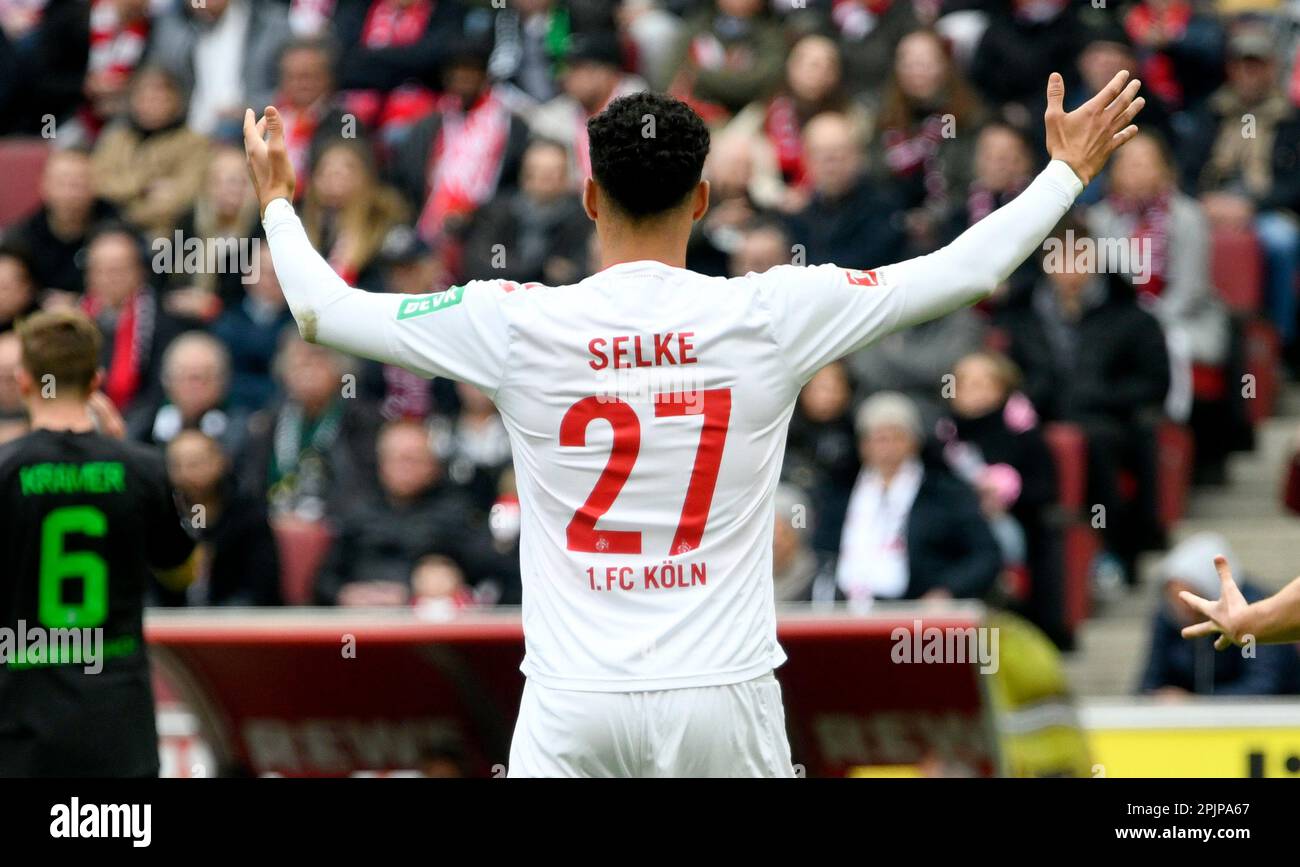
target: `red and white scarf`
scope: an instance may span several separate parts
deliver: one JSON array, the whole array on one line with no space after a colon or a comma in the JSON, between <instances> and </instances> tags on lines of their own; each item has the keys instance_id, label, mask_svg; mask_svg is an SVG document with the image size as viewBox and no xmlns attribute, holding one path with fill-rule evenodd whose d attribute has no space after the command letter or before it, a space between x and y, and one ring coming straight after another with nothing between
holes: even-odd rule
<instances>
[{"instance_id":1,"label":"red and white scarf","mask_svg":"<svg viewBox=\"0 0 1300 867\"><path fill-rule=\"evenodd\" d=\"M773 98L768 105L764 125L764 132L775 153L781 173L786 183L792 186L802 185L805 180L804 154L798 112L793 99L782 94Z\"/></svg>"},{"instance_id":2,"label":"red and white scarf","mask_svg":"<svg viewBox=\"0 0 1300 867\"><path fill-rule=\"evenodd\" d=\"M1139 202L1118 197L1111 197L1110 204L1119 213L1135 219L1131 237L1146 258L1144 274L1146 282L1134 284L1136 289L1141 295L1160 296L1165 286L1167 275L1169 238L1170 196L1165 194L1147 201Z\"/></svg>"},{"instance_id":3,"label":"red and white scarf","mask_svg":"<svg viewBox=\"0 0 1300 867\"><path fill-rule=\"evenodd\" d=\"M449 103L442 113L442 123L430 154L429 173L429 195L421 214L418 227L421 237L431 242L438 238L448 217L470 213L489 199L496 191L511 123L511 112L494 90L490 90L466 110L462 110L457 102Z\"/></svg>"},{"instance_id":4,"label":"red and white scarf","mask_svg":"<svg viewBox=\"0 0 1300 867\"><path fill-rule=\"evenodd\" d=\"M901 128L887 129L883 132L884 160L889 172L898 177L908 177L922 171L926 204L943 203L947 193L947 182L937 158L943 138L944 120L941 115L934 114L925 118L919 125L910 130Z\"/></svg>"},{"instance_id":5,"label":"red and white scarf","mask_svg":"<svg viewBox=\"0 0 1300 867\"><path fill-rule=\"evenodd\" d=\"M155 299L152 292L142 289L133 293L118 310L116 323L113 333L113 345L103 390L116 407L125 410L141 387L143 369L148 362L148 348L152 340L156 316ZM93 295L87 294L82 299L82 310L93 319L97 319L107 311Z\"/></svg>"},{"instance_id":6,"label":"red and white scarf","mask_svg":"<svg viewBox=\"0 0 1300 867\"><path fill-rule=\"evenodd\" d=\"M376 0L370 5L360 41L365 47L373 49L412 45L420 39L435 8L435 0L418 0L408 5L389 0Z\"/></svg>"},{"instance_id":7,"label":"red and white scarf","mask_svg":"<svg viewBox=\"0 0 1300 867\"><path fill-rule=\"evenodd\" d=\"M106 73L124 80L130 77L143 56L150 29L150 21L146 15L125 24L120 20L114 0L93 0L90 12L89 52L87 68L87 74Z\"/></svg>"}]
</instances>

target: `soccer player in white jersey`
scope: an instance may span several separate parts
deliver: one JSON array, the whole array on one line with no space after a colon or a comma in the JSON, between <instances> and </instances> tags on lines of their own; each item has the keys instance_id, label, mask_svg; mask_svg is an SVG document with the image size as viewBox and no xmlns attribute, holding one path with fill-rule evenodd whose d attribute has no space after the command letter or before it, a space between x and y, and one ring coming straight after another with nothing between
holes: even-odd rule
<instances>
[{"instance_id":1,"label":"soccer player in white jersey","mask_svg":"<svg viewBox=\"0 0 1300 867\"><path fill-rule=\"evenodd\" d=\"M526 682L508 764L509 776L792 776L776 667L786 659L777 639L772 580L773 500L791 414L800 388L820 367L881 337L984 298L1042 242L1113 150L1136 134L1139 83L1121 72L1100 94L1072 113L1063 111L1064 81L1055 73L1048 84L1047 143L1053 161L1020 196L935 253L871 271L787 265L733 279L706 277L684 269L688 234L708 206L708 182L700 179L710 137L699 117L680 101L646 92L617 99L588 125L592 170L582 201L597 230L602 270L572 286L480 281L423 296L370 293L348 287L311 246L290 204L295 183L276 109L245 119L246 149L277 274L304 339L415 371L472 383L492 398L510 435L520 500Z\"/></svg>"}]
</instances>

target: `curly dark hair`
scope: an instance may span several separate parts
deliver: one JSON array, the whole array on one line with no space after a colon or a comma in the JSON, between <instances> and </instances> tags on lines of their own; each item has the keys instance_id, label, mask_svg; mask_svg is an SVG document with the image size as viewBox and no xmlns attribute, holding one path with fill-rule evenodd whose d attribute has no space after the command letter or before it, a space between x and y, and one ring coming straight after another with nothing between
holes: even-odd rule
<instances>
[{"instance_id":1,"label":"curly dark hair","mask_svg":"<svg viewBox=\"0 0 1300 867\"><path fill-rule=\"evenodd\" d=\"M634 219L650 217L679 205L698 184L710 144L709 132L700 117L685 103L665 95L642 92L618 98L587 124L593 177L618 208Z\"/></svg>"}]
</instances>

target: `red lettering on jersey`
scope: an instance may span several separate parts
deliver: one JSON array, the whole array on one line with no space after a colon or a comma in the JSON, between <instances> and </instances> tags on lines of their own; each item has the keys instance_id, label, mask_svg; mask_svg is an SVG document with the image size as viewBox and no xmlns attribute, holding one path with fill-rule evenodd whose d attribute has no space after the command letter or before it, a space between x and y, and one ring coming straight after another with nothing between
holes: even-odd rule
<instances>
[{"instance_id":1,"label":"red lettering on jersey","mask_svg":"<svg viewBox=\"0 0 1300 867\"><path fill-rule=\"evenodd\" d=\"M637 367L646 367L653 366L655 362L651 359L645 358L642 353L642 337L638 335L633 338L635 365Z\"/></svg>"},{"instance_id":2,"label":"red lettering on jersey","mask_svg":"<svg viewBox=\"0 0 1300 867\"><path fill-rule=\"evenodd\" d=\"M626 336L615 336L612 342L612 356L614 368L624 368L632 366L626 363L621 363L620 359L627 357L627 351L625 347L628 337Z\"/></svg>"},{"instance_id":3,"label":"red lettering on jersey","mask_svg":"<svg viewBox=\"0 0 1300 867\"><path fill-rule=\"evenodd\" d=\"M694 349L694 344L687 340L694 336L694 332L681 332L678 336L679 359L681 364L697 363L699 359L688 354Z\"/></svg>"},{"instance_id":4,"label":"red lettering on jersey","mask_svg":"<svg viewBox=\"0 0 1300 867\"><path fill-rule=\"evenodd\" d=\"M846 278L850 284L862 286L874 287L880 285L879 280L879 276L875 270L846 270L845 271Z\"/></svg>"},{"instance_id":5,"label":"red lettering on jersey","mask_svg":"<svg viewBox=\"0 0 1300 867\"><path fill-rule=\"evenodd\" d=\"M608 343L604 338L594 338L589 342L588 349L595 359L589 363L593 370L599 370L603 369L609 365L609 359L601 349Z\"/></svg>"},{"instance_id":6,"label":"red lettering on jersey","mask_svg":"<svg viewBox=\"0 0 1300 867\"><path fill-rule=\"evenodd\" d=\"M654 362L656 365L669 364L677 364L672 354L670 342L673 336L671 332L663 334L654 334L654 342L655 358Z\"/></svg>"}]
</instances>

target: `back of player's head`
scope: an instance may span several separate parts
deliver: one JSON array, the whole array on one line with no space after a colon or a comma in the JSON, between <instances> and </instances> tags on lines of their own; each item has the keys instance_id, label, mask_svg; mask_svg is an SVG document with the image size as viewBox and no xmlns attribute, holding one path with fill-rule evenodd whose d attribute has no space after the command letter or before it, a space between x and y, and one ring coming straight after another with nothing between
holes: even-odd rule
<instances>
[{"instance_id":1,"label":"back of player's head","mask_svg":"<svg viewBox=\"0 0 1300 867\"><path fill-rule=\"evenodd\" d=\"M606 109L588 121L589 147L593 178L618 210L635 221L653 217L681 205L699 183L710 142L709 132L701 118L686 104L669 96L643 92L614 99Z\"/></svg>"},{"instance_id":2,"label":"back of player's head","mask_svg":"<svg viewBox=\"0 0 1300 867\"><path fill-rule=\"evenodd\" d=\"M53 310L38 312L21 320L16 329L20 339L23 368L39 387L52 381L55 397L61 396L65 390L76 396L83 397L89 393L99 365L102 336L93 321L82 312L74 310Z\"/></svg>"}]
</instances>

